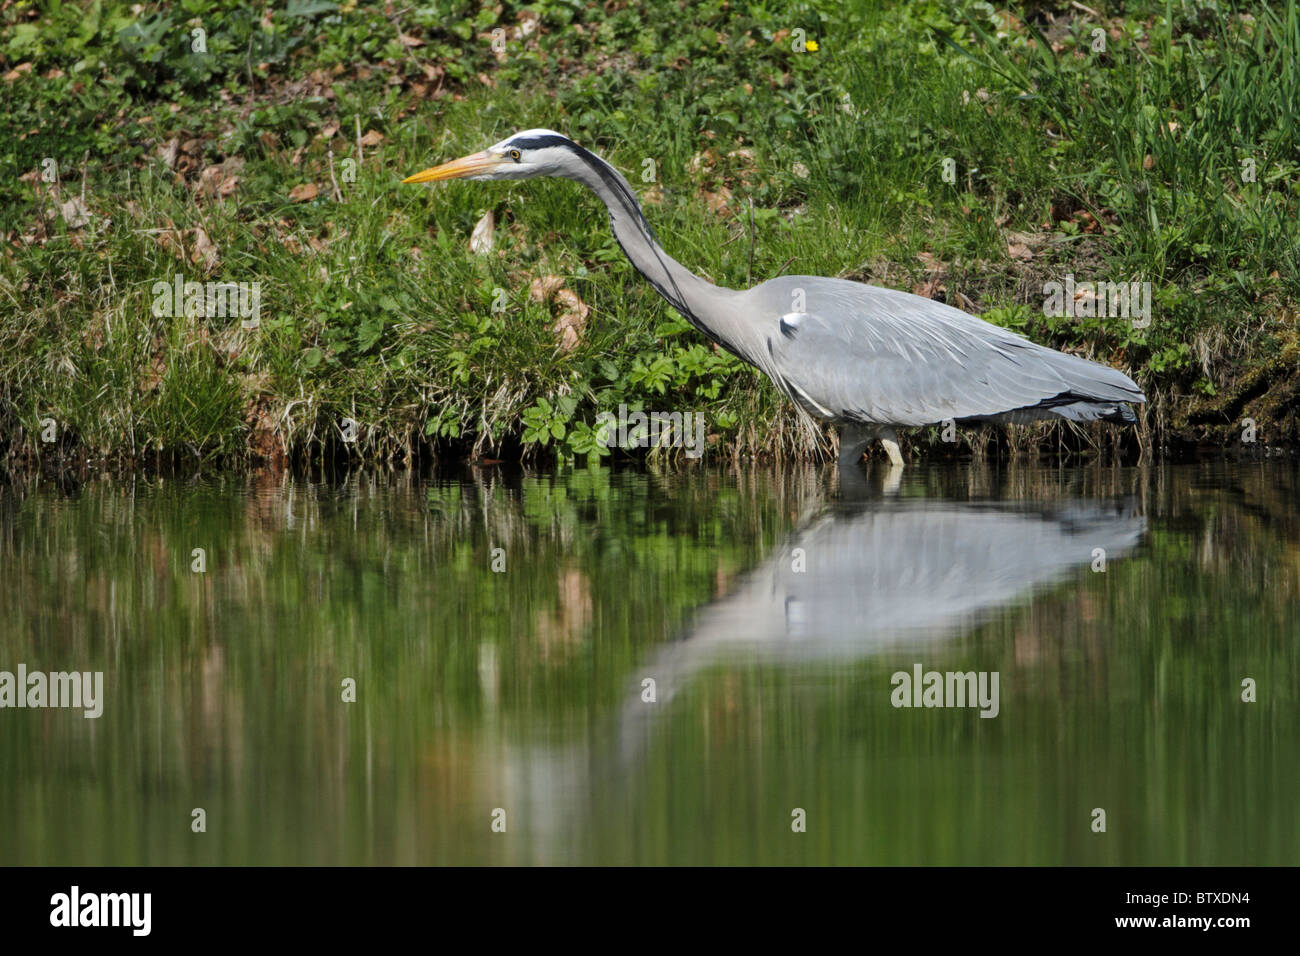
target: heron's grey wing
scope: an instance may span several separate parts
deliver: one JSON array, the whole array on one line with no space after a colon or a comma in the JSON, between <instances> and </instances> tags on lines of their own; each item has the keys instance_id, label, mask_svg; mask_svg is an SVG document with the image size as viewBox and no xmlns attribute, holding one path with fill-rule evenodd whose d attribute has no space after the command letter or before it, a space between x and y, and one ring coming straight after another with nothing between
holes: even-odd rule
<instances>
[{"instance_id":1,"label":"heron's grey wing","mask_svg":"<svg viewBox=\"0 0 1300 956\"><path fill-rule=\"evenodd\" d=\"M941 303L894 290L843 280L795 276L769 281L751 291L745 305L753 320L765 325L766 344L765 367L785 390L828 417L884 424L921 425L952 419L991 417L1047 404L1068 417L1099 417L1116 412L1120 403L1145 400L1136 385L1118 370L1037 345L1020 336Z\"/></svg>"}]
</instances>

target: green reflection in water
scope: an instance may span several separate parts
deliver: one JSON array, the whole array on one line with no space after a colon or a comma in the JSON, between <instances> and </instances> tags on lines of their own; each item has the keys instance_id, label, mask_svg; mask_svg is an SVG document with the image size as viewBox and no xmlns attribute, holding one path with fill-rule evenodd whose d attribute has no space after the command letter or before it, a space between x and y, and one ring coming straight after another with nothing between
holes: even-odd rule
<instances>
[{"instance_id":1,"label":"green reflection in water","mask_svg":"<svg viewBox=\"0 0 1300 956\"><path fill-rule=\"evenodd\" d=\"M90 483L71 495L43 487L5 490L0 504L0 670L104 670L106 704L98 721L64 709L0 711L0 863L57 863L1296 863L1296 604L1300 591L1300 483L1293 465L1199 465L1136 470L926 467L907 472L897 496L872 488L845 502L832 472L700 471L677 475L580 471L556 476L360 477L325 485L287 478ZM999 672L1000 715L989 720L968 709L894 709L890 676L919 662L926 670ZM1258 703L1240 701L1244 677L1258 681ZM791 833L791 809L807 811L807 833ZM207 833L190 832L194 807L207 811ZM1107 833L1090 831L1094 807L1107 810ZM657 703L641 702L643 679L656 679ZM357 680L357 703L341 701L344 678ZM505 809L507 833L490 831L493 809ZM207 572L192 572L193 548L206 549ZM1095 547L1107 549L1105 573L1093 571ZM792 570L798 546L808 569Z\"/></svg>"}]
</instances>

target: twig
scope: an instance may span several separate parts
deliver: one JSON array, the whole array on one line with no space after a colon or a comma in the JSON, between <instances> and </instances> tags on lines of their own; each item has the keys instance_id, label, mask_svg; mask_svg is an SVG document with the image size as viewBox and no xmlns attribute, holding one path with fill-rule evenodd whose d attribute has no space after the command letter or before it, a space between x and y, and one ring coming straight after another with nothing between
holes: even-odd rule
<instances>
[{"instance_id":1,"label":"twig","mask_svg":"<svg viewBox=\"0 0 1300 956\"><path fill-rule=\"evenodd\" d=\"M336 201L342 203L343 199L339 185L335 176L333 156L333 151L331 147L328 151L329 172L334 191Z\"/></svg>"}]
</instances>

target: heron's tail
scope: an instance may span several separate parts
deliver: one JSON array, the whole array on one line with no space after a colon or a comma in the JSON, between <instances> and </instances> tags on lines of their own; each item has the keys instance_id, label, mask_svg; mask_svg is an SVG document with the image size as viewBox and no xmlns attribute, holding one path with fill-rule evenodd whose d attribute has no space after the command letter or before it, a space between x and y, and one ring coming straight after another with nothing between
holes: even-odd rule
<instances>
[{"instance_id":1,"label":"heron's tail","mask_svg":"<svg viewBox=\"0 0 1300 956\"><path fill-rule=\"evenodd\" d=\"M1085 422L1098 420L1122 424L1136 424L1136 414L1128 403L1106 403L1082 401L1076 401L1070 403L1053 407L1049 410L1056 416L1073 421Z\"/></svg>"},{"instance_id":2,"label":"heron's tail","mask_svg":"<svg viewBox=\"0 0 1300 956\"><path fill-rule=\"evenodd\" d=\"M1145 394L1130 377L1117 369L1073 355L1043 348L1040 354L1061 379L1064 387L1060 393L1030 406L1010 412L1008 421L1031 421L1046 418L1059 418L1079 422L1104 421L1122 424L1134 424L1138 420L1131 405L1146 402Z\"/></svg>"},{"instance_id":3,"label":"heron's tail","mask_svg":"<svg viewBox=\"0 0 1300 956\"><path fill-rule=\"evenodd\" d=\"M1104 421L1127 425L1135 424L1137 419L1132 407L1124 402L1113 402L1084 399L1077 396L1063 395L1040 403L993 416L982 417L978 420L986 420L1001 424L1025 424L1046 419L1059 418L1077 422Z\"/></svg>"}]
</instances>

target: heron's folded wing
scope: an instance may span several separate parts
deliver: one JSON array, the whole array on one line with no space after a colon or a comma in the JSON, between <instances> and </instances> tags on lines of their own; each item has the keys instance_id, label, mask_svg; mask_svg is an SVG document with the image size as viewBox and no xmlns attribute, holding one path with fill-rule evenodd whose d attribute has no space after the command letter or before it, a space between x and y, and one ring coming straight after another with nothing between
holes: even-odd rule
<instances>
[{"instance_id":1,"label":"heron's folded wing","mask_svg":"<svg viewBox=\"0 0 1300 956\"><path fill-rule=\"evenodd\" d=\"M806 297L806 312L789 312L772 317L766 360L784 388L832 416L870 422L910 425L995 415L1071 396L1078 400L1111 403L1144 400L1141 392L1127 376L1117 370L1036 345L1024 338L941 303L887 289L839 280L819 280ZM771 296L777 304L789 301L789 289L781 288Z\"/></svg>"}]
</instances>

